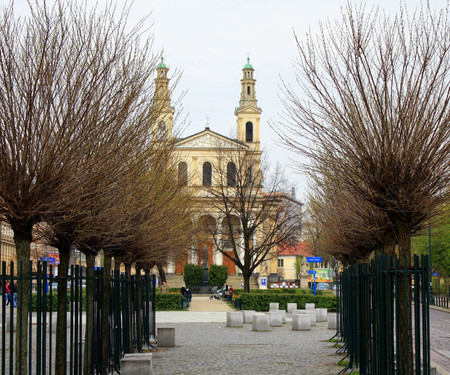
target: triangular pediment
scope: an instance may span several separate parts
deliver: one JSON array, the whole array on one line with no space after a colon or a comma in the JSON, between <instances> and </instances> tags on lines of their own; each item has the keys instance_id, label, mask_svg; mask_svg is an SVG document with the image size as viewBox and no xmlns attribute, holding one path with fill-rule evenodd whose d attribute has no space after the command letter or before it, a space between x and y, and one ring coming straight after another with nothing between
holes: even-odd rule
<instances>
[{"instance_id":1,"label":"triangular pediment","mask_svg":"<svg viewBox=\"0 0 450 375\"><path fill-rule=\"evenodd\" d=\"M177 142L175 146L177 148L191 148L214 149L239 149L248 148L247 144L232 139L211 131L212 130L206 130L188 137L182 139Z\"/></svg>"}]
</instances>

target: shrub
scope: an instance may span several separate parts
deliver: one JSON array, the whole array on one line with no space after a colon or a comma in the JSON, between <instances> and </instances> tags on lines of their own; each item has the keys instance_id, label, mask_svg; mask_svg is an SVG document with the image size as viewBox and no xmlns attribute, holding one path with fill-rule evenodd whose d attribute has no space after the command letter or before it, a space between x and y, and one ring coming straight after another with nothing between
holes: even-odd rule
<instances>
[{"instance_id":1,"label":"shrub","mask_svg":"<svg viewBox=\"0 0 450 375\"><path fill-rule=\"evenodd\" d=\"M157 293L156 296L155 309L158 311L173 311L182 310L182 303L181 294L179 293Z\"/></svg>"},{"instance_id":2,"label":"shrub","mask_svg":"<svg viewBox=\"0 0 450 375\"><path fill-rule=\"evenodd\" d=\"M287 309L287 303L297 303L299 308L304 309L305 307L305 303L315 303L317 308L326 308L330 311L336 311L336 296L315 296L310 293L277 293L271 292L263 293L257 292L259 293L250 292L252 293L241 293L242 303L242 309L248 310L265 311L269 311L269 304L272 302L278 302L281 309Z\"/></svg>"},{"instance_id":3,"label":"shrub","mask_svg":"<svg viewBox=\"0 0 450 375\"><path fill-rule=\"evenodd\" d=\"M185 264L184 269L184 279L186 287L190 289L196 289L192 287L200 286L202 285L203 275L203 270L201 266L199 265L189 264Z\"/></svg>"},{"instance_id":4,"label":"shrub","mask_svg":"<svg viewBox=\"0 0 450 375\"><path fill-rule=\"evenodd\" d=\"M227 268L227 266L223 265L211 265L209 270L208 277L208 284L212 287L217 286L221 289L223 287L228 277Z\"/></svg>"}]
</instances>

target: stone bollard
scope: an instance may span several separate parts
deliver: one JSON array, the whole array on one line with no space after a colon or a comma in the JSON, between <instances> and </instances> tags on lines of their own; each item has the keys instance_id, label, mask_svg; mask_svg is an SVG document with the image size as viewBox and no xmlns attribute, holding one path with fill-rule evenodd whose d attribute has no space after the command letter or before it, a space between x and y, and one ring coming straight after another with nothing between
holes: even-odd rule
<instances>
[{"instance_id":1,"label":"stone bollard","mask_svg":"<svg viewBox=\"0 0 450 375\"><path fill-rule=\"evenodd\" d=\"M279 303L270 303L269 307L270 305L269 311L278 311L279 309Z\"/></svg>"},{"instance_id":2,"label":"stone bollard","mask_svg":"<svg viewBox=\"0 0 450 375\"><path fill-rule=\"evenodd\" d=\"M315 310L298 310L297 309L298 313L292 315L298 315L296 314L302 315L306 315L310 317L311 322L311 326L316 326L316 315Z\"/></svg>"},{"instance_id":3,"label":"stone bollard","mask_svg":"<svg viewBox=\"0 0 450 375\"><path fill-rule=\"evenodd\" d=\"M282 324L286 324L286 311L284 310L278 310L281 312L282 318Z\"/></svg>"},{"instance_id":4,"label":"stone bollard","mask_svg":"<svg viewBox=\"0 0 450 375\"><path fill-rule=\"evenodd\" d=\"M317 318L317 322L323 322L327 321L327 309L325 308L319 308L315 310L316 312Z\"/></svg>"},{"instance_id":5,"label":"stone bollard","mask_svg":"<svg viewBox=\"0 0 450 375\"><path fill-rule=\"evenodd\" d=\"M262 332L269 331L270 325L270 317L263 313L257 313L252 316L252 330Z\"/></svg>"},{"instance_id":6,"label":"stone bollard","mask_svg":"<svg viewBox=\"0 0 450 375\"><path fill-rule=\"evenodd\" d=\"M328 329L333 329L334 331L337 327L337 317L334 313L333 315L328 315Z\"/></svg>"},{"instance_id":7,"label":"stone bollard","mask_svg":"<svg viewBox=\"0 0 450 375\"><path fill-rule=\"evenodd\" d=\"M315 303L305 303L305 310L314 310L315 308Z\"/></svg>"},{"instance_id":8,"label":"stone bollard","mask_svg":"<svg viewBox=\"0 0 450 375\"><path fill-rule=\"evenodd\" d=\"M227 314L227 327L243 327L243 312L241 311L228 311Z\"/></svg>"},{"instance_id":9,"label":"stone bollard","mask_svg":"<svg viewBox=\"0 0 450 375\"><path fill-rule=\"evenodd\" d=\"M243 310L243 323L252 323L252 316L257 312L254 310Z\"/></svg>"},{"instance_id":10,"label":"stone bollard","mask_svg":"<svg viewBox=\"0 0 450 375\"><path fill-rule=\"evenodd\" d=\"M287 311L288 313L292 313L293 311L298 309L297 303L287 303Z\"/></svg>"},{"instance_id":11,"label":"stone bollard","mask_svg":"<svg viewBox=\"0 0 450 375\"><path fill-rule=\"evenodd\" d=\"M277 327L283 326L282 325L282 312L280 311L270 311L265 314L269 317L270 321L270 326Z\"/></svg>"},{"instance_id":12,"label":"stone bollard","mask_svg":"<svg viewBox=\"0 0 450 375\"><path fill-rule=\"evenodd\" d=\"M294 314L292 317L292 330L310 330L311 328L311 320L309 315L305 314Z\"/></svg>"},{"instance_id":13,"label":"stone bollard","mask_svg":"<svg viewBox=\"0 0 450 375\"><path fill-rule=\"evenodd\" d=\"M159 327L158 329L157 327L157 332L158 346L161 347L175 347L175 328L171 327Z\"/></svg>"},{"instance_id":14,"label":"stone bollard","mask_svg":"<svg viewBox=\"0 0 450 375\"><path fill-rule=\"evenodd\" d=\"M12 331L16 331L16 315L13 315L12 320L12 326L11 328L11 323L10 316L7 316L5 320L6 326L6 332L10 332L12 329Z\"/></svg>"},{"instance_id":15,"label":"stone bollard","mask_svg":"<svg viewBox=\"0 0 450 375\"><path fill-rule=\"evenodd\" d=\"M132 353L130 354L125 354L124 358L121 361L121 375L153 375L152 358L152 353Z\"/></svg>"}]
</instances>

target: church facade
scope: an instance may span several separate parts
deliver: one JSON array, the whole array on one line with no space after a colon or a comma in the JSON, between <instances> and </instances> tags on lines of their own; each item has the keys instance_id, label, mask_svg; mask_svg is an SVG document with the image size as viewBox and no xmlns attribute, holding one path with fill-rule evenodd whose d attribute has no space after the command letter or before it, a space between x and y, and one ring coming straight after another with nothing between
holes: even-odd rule
<instances>
[{"instance_id":1,"label":"church facade","mask_svg":"<svg viewBox=\"0 0 450 375\"><path fill-rule=\"evenodd\" d=\"M223 190L230 189L235 185L240 166L234 160L241 159L252 160L252 167L245 171L245 178L250 178L260 171L261 150L260 145L260 118L262 110L258 106L256 95L256 84L253 67L248 60L242 70L242 77L240 81L241 91L239 105L234 111L236 118L235 139L228 137L211 130L209 126L195 134L175 140L174 160L177 166L179 183L185 185L191 192L195 200L195 214L192 218L194 226L199 229L194 237L192 246L187 255L177 259L171 259L168 264L167 273L181 274L185 263L204 264L226 265L230 276L241 272L224 253L231 242L228 228L238 228L241 224L238 216L224 215L223 211L218 207L217 198L210 188L214 187ZM159 132L171 138L174 112L170 104L168 69L162 60L157 69L155 103L161 103L161 113L157 123ZM278 272L276 258L275 258L261 264L257 271L264 276ZM257 195L264 196L261 183L258 188ZM256 234L252 241L259 241L258 235ZM243 241L243 238L233 238L233 241ZM233 235L240 232L236 229Z\"/></svg>"}]
</instances>

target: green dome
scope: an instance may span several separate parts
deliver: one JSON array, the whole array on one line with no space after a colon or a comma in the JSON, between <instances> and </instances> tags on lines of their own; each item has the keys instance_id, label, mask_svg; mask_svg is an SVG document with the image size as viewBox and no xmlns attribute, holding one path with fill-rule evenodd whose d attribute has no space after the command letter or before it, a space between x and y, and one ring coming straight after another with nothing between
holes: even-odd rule
<instances>
[{"instance_id":1,"label":"green dome","mask_svg":"<svg viewBox=\"0 0 450 375\"><path fill-rule=\"evenodd\" d=\"M164 64L163 57L161 57L161 61L159 65L158 64L157 68L166 68L167 70L167 66Z\"/></svg>"},{"instance_id":2,"label":"green dome","mask_svg":"<svg viewBox=\"0 0 450 375\"><path fill-rule=\"evenodd\" d=\"M252 69L253 71L253 68L251 64L249 62L249 57L247 60L247 65L246 63L243 69Z\"/></svg>"}]
</instances>

